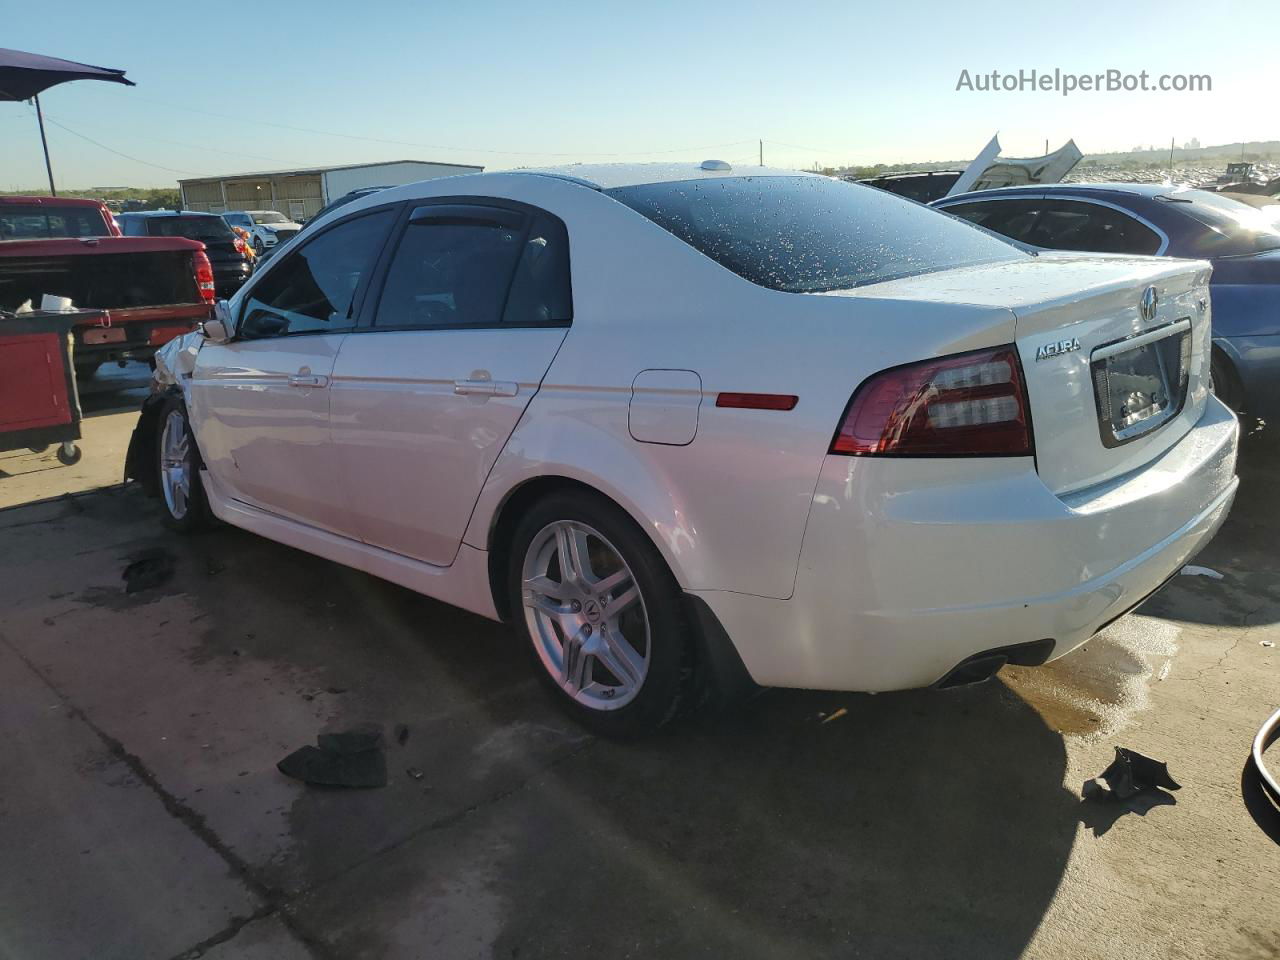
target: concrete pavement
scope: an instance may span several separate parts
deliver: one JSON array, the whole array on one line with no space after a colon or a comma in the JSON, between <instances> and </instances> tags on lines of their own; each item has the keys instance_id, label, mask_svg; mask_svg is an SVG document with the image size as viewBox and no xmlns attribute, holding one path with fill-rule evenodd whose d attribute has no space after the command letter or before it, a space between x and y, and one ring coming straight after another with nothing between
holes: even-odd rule
<instances>
[{"instance_id":1,"label":"concrete pavement","mask_svg":"<svg viewBox=\"0 0 1280 960\"><path fill-rule=\"evenodd\" d=\"M1043 670L1009 670L978 688L872 696L771 691L734 713L695 719L639 744L589 738L554 709L533 679L526 656L503 627L229 527L185 540L162 531L152 502L119 487L0 512L0 937L0 958L233 958L706 957L1232 957L1280 957L1279 852L1240 803L1240 773L1253 732L1280 699L1280 520L1272 494L1280 458L1260 448L1248 451L1241 496L1226 528L1197 561L1223 578L1185 576L1083 650ZM390 785L366 792L307 788L278 774L274 762L323 731L367 721L409 729L406 743L389 743ZM1116 743L1165 759L1184 789L1142 816L1080 801L1080 783L1107 766ZM174 579L150 591L125 595L120 570L141 551L160 547L174 557Z\"/></svg>"}]
</instances>

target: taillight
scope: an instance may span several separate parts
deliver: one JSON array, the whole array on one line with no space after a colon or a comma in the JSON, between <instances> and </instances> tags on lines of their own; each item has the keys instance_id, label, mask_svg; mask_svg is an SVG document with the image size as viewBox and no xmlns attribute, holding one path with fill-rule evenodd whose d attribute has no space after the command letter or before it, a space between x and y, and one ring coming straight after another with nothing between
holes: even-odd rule
<instances>
[{"instance_id":1,"label":"taillight","mask_svg":"<svg viewBox=\"0 0 1280 960\"><path fill-rule=\"evenodd\" d=\"M831 446L832 454L935 457L1032 455L1033 447L1028 405L1017 350L1011 345L915 363L887 370L868 378L854 394Z\"/></svg>"},{"instance_id":2,"label":"taillight","mask_svg":"<svg viewBox=\"0 0 1280 960\"><path fill-rule=\"evenodd\" d=\"M204 249L196 250L193 256L195 279L202 299L208 303L216 302L216 296L213 271L210 261Z\"/></svg>"}]
</instances>

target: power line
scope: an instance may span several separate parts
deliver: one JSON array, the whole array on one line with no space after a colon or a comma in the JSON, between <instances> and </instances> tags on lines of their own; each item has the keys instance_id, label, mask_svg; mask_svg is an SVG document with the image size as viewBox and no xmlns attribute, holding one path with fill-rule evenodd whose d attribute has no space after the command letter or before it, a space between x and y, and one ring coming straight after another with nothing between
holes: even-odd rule
<instances>
[{"instance_id":1,"label":"power line","mask_svg":"<svg viewBox=\"0 0 1280 960\"><path fill-rule=\"evenodd\" d=\"M598 157L625 157L678 154L736 146L755 142L751 140L659 150L644 150L624 152L588 151L581 150L556 152L521 150L503 150L454 146L365 136L267 121L241 115L233 115L176 104L128 93L123 96L189 113L195 113L293 131L357 141L464 153L527 157L568 158L583 156ZM95 93L117 96L114 92L95 89Z\"/></svg>"},{"instance_id":2,"label":"power line","mask_svg":"<svg viewBox=\"0 0 1280 960\"><path fill-rule=\"evenodd\" d=\"M836 154L847 154L848 150L805 146L764 139L763 143L786 147L793 149L821 153Z\"/></svg>"},{"instance_id":3,"label":"power line","mask_svg":"<svg viewBox=\"0 0 1280 960\"><path fill-rule=\"evenodd\" d=\"M45 117L47 121L63 130L100 148L125 159L147 166L171 172L187 174L194 176L201 176L198 172L170 167L149 162L114 149L96 140L78 132L51 118Z\"/></svg>"}]
</instances>

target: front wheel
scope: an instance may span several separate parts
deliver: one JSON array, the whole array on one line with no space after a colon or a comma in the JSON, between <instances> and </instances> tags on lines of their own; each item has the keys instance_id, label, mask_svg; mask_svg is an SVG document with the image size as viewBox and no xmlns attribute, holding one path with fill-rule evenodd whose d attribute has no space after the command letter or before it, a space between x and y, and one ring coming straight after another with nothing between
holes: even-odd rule
<instances>
[{"instance_id":1,"label":"front wheel","mask_svg":"<svg viewBox=\"0 0 1280 960\"><path fill-rule=\"evenodd\" d=\"M161 494L164 525L182 533L192 533L209 525L210 517L207 501L199 474L195 441L191 431L185 406L180 399L173 397L165 402L159 417L159 438L156 446L157 456L158 488Z\"/></svg>"},{"instance_id":2,"label":"front wheel","mask_svg":"<svg viewBox=\"0 0 1280 960\"><path fill-rule=\"evenodd\" d=\"M634 736L654 731L676 715L690 686L689 655L691 648L680 588L656 548L626 514L603 498L589 494L555 494L537 503L520 522L513 539L509 572L509 599L517 630L531 648L536 669L562 707L586 727L608 736Z\"/></svg>"}]
</instances>

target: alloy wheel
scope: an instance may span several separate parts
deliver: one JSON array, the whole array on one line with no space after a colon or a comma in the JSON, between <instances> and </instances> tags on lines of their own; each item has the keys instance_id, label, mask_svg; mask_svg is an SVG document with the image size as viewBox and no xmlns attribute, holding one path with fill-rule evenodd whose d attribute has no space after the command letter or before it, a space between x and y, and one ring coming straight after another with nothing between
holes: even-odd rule
<instances>
[{"instance_id":1,"label":"alloy wheel","mask_svg":"<svg viewBox=\"0 0 1280 960\"><path fill-rule=\"evenodd\" d=\"M650 622L637 579L617 549L598 531L579 521L558 521L545 526L529 543L522 570L522 596L528 630L540 660L554 681L577 703L594 710L608 711L621 708L638 696L648 672L651 652Z\"/></svg>"},{"instance_id":2,"label":"alloy wheel","mask_svg":"<svg viewBox=\"0 0 1280 960\"><path fill-rule=\"evenodd\" d=\"M185 418L181 411L176 409L169 412L165 420L161 436L160 459L161 486L167 508L174 520L182 520L188 512L191 490L191 453Z\"/></svg>"}]
</instances>

